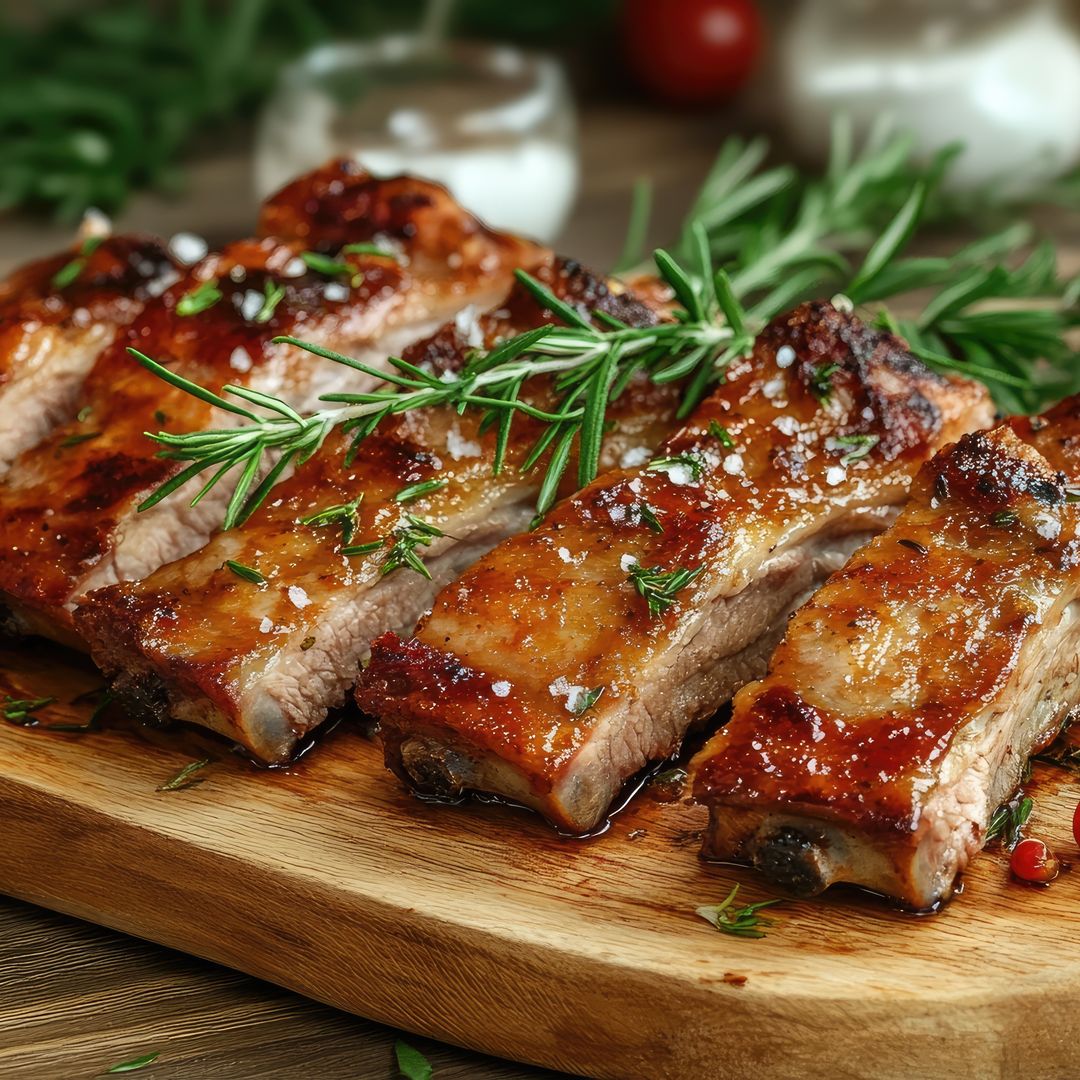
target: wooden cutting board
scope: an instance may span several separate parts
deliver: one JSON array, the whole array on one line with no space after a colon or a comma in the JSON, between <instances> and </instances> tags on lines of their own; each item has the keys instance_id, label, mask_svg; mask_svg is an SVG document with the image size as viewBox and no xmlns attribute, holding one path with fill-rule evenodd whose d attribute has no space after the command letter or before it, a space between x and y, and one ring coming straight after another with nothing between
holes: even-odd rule
<instances>
[{"instance_id":1,"label":"wooden cutting board","mask_svg":"<svg viewBox=\"0 0 1080 1080\"><path fill-rule=\"evenodd\" d=\"M693 912L742 882L746 902L769 895L750 872L698 861L701 809L641 794L604 835L587 841L561 839L524 811L490 805L432 806L415 800L382 768L378 750L346 720L289 771L260 771L205 737L187 731L145 732L109 712L102 730L70 735L0 724L0 891L211 959L379 1021L482 1051L596 1077L756 1078L1076 1077L1080 1068L1080 873L1067 873L1046 890L1011 884L1001 854L980 857L959 897L941 914L916 919L853 892L779 905L765 940L722 936ZM82 660L42 645L0 652L0 695L57 697L39 716L44 723L86 719L98 678ZM1062 770L1039 766L1031 830L1080 862L1069 828L1080 785ZM156 790L189 761L213 755L199 785L170 793Z\"/></svg>"}]
</instances>

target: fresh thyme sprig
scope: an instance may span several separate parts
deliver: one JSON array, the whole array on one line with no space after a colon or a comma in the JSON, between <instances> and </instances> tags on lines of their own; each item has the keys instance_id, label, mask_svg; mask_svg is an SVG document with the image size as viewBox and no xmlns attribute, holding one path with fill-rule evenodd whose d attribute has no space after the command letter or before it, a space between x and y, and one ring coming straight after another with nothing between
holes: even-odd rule
<instances>
[{"instance_id":1,"label":"fresh thyme sprig","mask_svg":"<svg viewBox=\"0 0 1080 1080\"><path fill-rule=\"evenodd\" d=\"M257 508L291 462L302 463L320 448L329 433L337 427L352 436L346 461L387 417L413 409L436 406L479 410L484 424L497 424L493 469L497 473L503 468L514 416L522 413L544 425L521 467L531 469L547 454L546 469L536 502L539 516L552 506L575 443L578 456L577 484L582 487L597 475L608 406L642 370L658 385L684 379L683 412L694 406L729 360L749 349L754 331L732 295L724 274L695 279L663 251L657 252L657 265L683 307L677 322L633 328L598 314L599 327L528 274L518 271L518 278L540 305L556 314L565 325L544 325L517 335L488 352L472 355L454 378L439 377L399 358L392 359L389 372L292 337L276 338L384 382L370 392L327 394L321 400L332 406L302 416L283 401L243 386L227 385L220 395L205 389L132 348L128 351L155 375L194 396L244 419L240 426L181 434L147 433L162 446L161 456L191 463L154 492L139 509L147 509L208 469L210 476L193 498L197 503L233 469L240 471L223 519L225 529L243 522ZM555 404L543 410L523 397L524 386L539 377L547 377ZM265 473L264 465L276 457L276 464Z\"/></svg>"},{"instance_id":2,"label":"fresh thyme sprig","mask_svg":"<svg viewBox=\"0 0 1080 1080\"><path fill-rule=\"evenodd\" d=\"M677 594L699 576L703 570L703 565L693 569L679 567L666 572L659 567L646 568L639 565L630 568L628 578L636 590L646 601L650 617L657 618L675 603Z\"/></svg>"},{"instance_id":3,"label":"fresh thyme sprig","mask_svg":"<svg viewBox=\"0 0 1080 1080\"><path fill-rule=\"evenodd\" d=\"M696 913L711 924L718 930L729 935L747 938L758 939L767 936L761 927L774 925L775 920L757 914L763 909L781 902L777 899L746 905L739 908L732 907L739 891L737 883L722 902L716 905L707 905L696 908Z\"/></svg>"}]
</instances>

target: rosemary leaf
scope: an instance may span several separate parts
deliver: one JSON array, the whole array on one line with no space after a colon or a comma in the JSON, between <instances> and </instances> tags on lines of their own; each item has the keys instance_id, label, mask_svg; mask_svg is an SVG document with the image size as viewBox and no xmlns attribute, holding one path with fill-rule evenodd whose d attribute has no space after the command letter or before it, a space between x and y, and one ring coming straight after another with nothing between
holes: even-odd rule
<instances>
[{"instance_id":1,"label":"rosemary leaf","mask_svg":"<svg viewBox=\"0 0 1080 1080\"><path fill-rule=\"evenodd\" d=\"M774 925L775 920L757 914L763 909L782 902L778 899L746 905L739 908L732 908L739 891L739 885L735 884L725 899L720 904L697 907L696 913L711 924L718 930L728 935L754 939L759 939L767 936L761 927Z\"/></svg>"},{"instance_id":2,"label":"rosemary leaf","mask_svg":"<svg viewBox=\"0 0 1080 1080\"><path fill-rule=\"evenodd\" d=\"M176 315L183 317L189 317L200 313L208 309L221 300L223 295L217 286L217 280L213 279L202 283L182 295L176 305Z\"/></svg>"},{"instance_id":3,"label":"rosemary leaf","mask_svg":"<svg viewBox=\"0 0 1080 1080\"><path fill-rule=\"evenodd\" d=\"M202 783L207 778L194 775L211 764L212 759L204 758L188 763L171 778L156 788L156 792L173 792L188 789Z\"/></svg>"},{"instance_id":4,"label":"rosemary leaf","mask_svg":"<svg viewBox=\"0 0 1080 1080\"><path fill-rule=\"evenodd\" d=\"M160 1056L160 1052L152 1052L131 1060L113 1065L105 1070L106 1074L120 1074L138 1071L155 1062Z\"/></svg>"},{"instance_id":5,"label":"rosemary leaf","mask_svg":"<svg viewBox=\"0 0 1080 1080\"><path fill-rule=\"evenodd\" d=\"M246 565L234 560L225 560L224 566L237 576L248 582L261 585L266 583L266 578L258 571L254 568Z\"/></svg>"}]
</instances>

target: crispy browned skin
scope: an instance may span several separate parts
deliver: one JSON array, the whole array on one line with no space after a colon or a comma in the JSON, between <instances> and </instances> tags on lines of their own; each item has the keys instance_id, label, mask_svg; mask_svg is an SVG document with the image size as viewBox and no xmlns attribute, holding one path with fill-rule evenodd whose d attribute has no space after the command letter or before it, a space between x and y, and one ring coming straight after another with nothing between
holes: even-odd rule
<instances>
[{"instance_id":1,"label":"crispy browned skin","mask_svg":"<svg viewBox=\"0 0 1080 1080\"><path fill-rule=\"evenodd\" d=\"M774 322L760 337L751 358L732 363L725 382L657 453L661 456L696 455L703 472L699 482L643 465L609 474L554 510L540 529L504 542L443 593L408 642L389 634L377 641L357 695L362 707L380 718L388 763L410 784L446 794L466 789L493 791L534 807L560 826L580 833L597 825L623 782L645 764L676 749L690 724L711 714L746 674L743 653L786 608L801 577L814 574L813 541L880 529L891 508L904 498L913 473L939 444L989 415L987 396L973 385L932 375L891 336L874 332L825 304L810 304ZM663 614L653 618L628 576L633 565L701 571ZM878 438L867 456L843 468L839 460L849 449L831 441L847 434ZM769 585L759 604L740 610L738 605L762 579ZM825 403L812 389L835 363ZM581 716L573 712L586 690L601 694ZM640 514L643 503L652 509L664 532L654 532ZM725 447L715 425L725 428L735 447Z\"/></svg>"},{"instance_id":2,"label":"crispy browned skin","mask_svg":"<svg viewBox=\"0 0 1080 1080\"><path fill-rule=\"evenodd\" d=\"M91 410L86 421L63 424L45 441L16 460L0 488L0 598L9 607L19 628L72 641L70 607L85 589L141 576L204 543L220 519L225 488L189 513L181 495L138 517L137 504L183 465L159 457L145 430L193 431L228 421L206 404L164 383L126 355L130 344L190 379L214 390L229 382L246 383L306 408L321 391L359 385L365 377L290 346L272 344L275 335L290 334L344 351L357 350L375 364L432 330L471 301L486 306L506 295L514 266L532 265L545 254L530 244L487 230L457 206L441 187L404 177L379 182L348 163L337 162L286 188L263 209L261 228L278 227L301 240L241 240L198 264L118 336L88 376L79 403ZM346 237L350 242L375 240L398 253L398 259L368 254L341 254L362 278L351 287L295 265L297 253L308 248L335 254ZM194 316L177 315L177 301L196 284L216 279L223 299ZM269 280L286 291L268 322L253 317L254 306Z\"/></svg>"},{"instance_id":3,"label":"crispy browned skin","mask_svg":"<svg viewBox=\"0 0 1080 1080\"><path fill-rule=\"evenodd\" d=\"M1080 398L1072 398L1041 418L1015 420L988 433L970 434L940 454L921 471L909 504L889 531L869 543L795 615L763 681L746 686L735 699L732 719L694 760L694 795L712 809L704 850L711 856L752 860L775 880L801 892L818 892L833 881L854 882L924 910L948 895L968 860L982 845L989 817L1016 785L1030 753L1053 737L1064 714L1080 701L1080 631L1072 606L1080 595L1080 508L1067 500L1065 485L1080 479Z\"/></svg>"},{"instance_id":4,"label":"crispy browned skin","mask_svg":"<svg viewBox=\"0 0 1080 1080\"><path fill-rule=\"evenodd\" d=\"M218 535L200 551L164 567L142 581L96 591L76 613L77 624L106 674L117 675L116 689L163 717L177 717L215 728L267 762L287 759L299 739L324 719L329 708L342 703L374 636L387 630L411 628L439 585L508 534L528 525L543 469L522 473L517 469L541 428L527 417L516 420L504 470L492 475L495 431L481 431L477 413L434 408L399 416L366 439L352 467L343 467L346 440L337 436L276 490L270 504L242 527ZM495 314L453 322L405 356L438 372L458 370L469 352L550 320L520 285ZM431 583L409 568L380 576L385 550L358 556L342 555L342 526L308 527L297 522L326 507L347 503L362 495L352 545L386 537L408 511L439 527L448 535L418 552L436 580ZM607 439L606 464L617 462L619 447L656 445L674 422L677 390L638 380L610 411L616 426ZM584 312L601 309L632 325L650 325L657 316L627 295L613 296L604 284L572 262L538 271L555 293ZM437 478L446 481L444 488L402 506L394 498L404 487ZM253 567L268 579L263 586L242 580L223 565L228 558ZM532 386L526 392L541 408L551 402L549 388Z\"/></svg>"},{"instance_id":5,"label":"crispy browned skin","mask_svg":"<svg viewBox=\"0 0 1080 1080\"><path fill-rule=\"evenodd\" d=\"M118 327L126 325L140 313L149 297L176 276L176 268L158 239L142 236L116 236L105 239L86 257L73 249L19 268L0 284L0 406L5 420L0 425L0 473L18 453L40 440L54 424L71 414L80 385L102 351L112 341ZM68 285L53 279L74 260L78 260L79 274Z\"/></svg>"}]
</instances>

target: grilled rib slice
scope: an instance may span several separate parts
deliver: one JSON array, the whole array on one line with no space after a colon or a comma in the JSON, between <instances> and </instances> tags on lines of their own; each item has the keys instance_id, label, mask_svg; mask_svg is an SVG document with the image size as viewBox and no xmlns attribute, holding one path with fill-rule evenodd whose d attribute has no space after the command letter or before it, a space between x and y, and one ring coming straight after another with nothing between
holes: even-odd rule
<instances>
[{"instance_id":1,"label":"grilled rib slice","mask_svg":"<svg viewBox=\"0 0 1080 1080\"><path fill-rule=\"evenodd\" d=\"M438 187L406 178L377 181L357 170L334 166L327 184L331 210L329 233L334 246L347 234L340 221L355 225L354 239L392 246L398 257L344 251L334 256L351 268L343 274L308 269L297 253L312 247L331 252L321 231L324 209L305 182L284 190L263 215L275 221L274 208L300 202L313 223L304 238L285 243L272 239L240 241L201 263L147 308L100 359L86 381L80 401L91 410L87 420L70 422L16 460L0 488L0 604L7 603L15 628L79 644L70 621L70 610L83 592L121 580L138 579L166 562L200 548L221 520L229 484L221 484L193 509L180 494L138 514L139 502L185 464L157 457L145 430L196 430L226 422L205 403L162 382L128 357L124 346L134 345L180 374L214 390L233 381L276 395L302 410L329 389L364 389L364 375L271 340L278 334L291 334L378 363L432 331L469 304L491 305L507 294L514 268L546 257L531 244L484 230ZM196 314L180 315L177 303L193 290L214 281L222 297ZM350 189L367 216L348 219ZM264 298L275 289L285 290L272 313L264 308Z\"/></svg>"},{"instance_id":2,"label":"grilled rib slice","mask_svg":"<svg viewBox=\"0 0 1080 1080\"><path fill-rule=\"evenodd\" d=\"M1080 701L1080 564L1076 558L1080 510L1066 499L1065 483L1080 477L1080 398L1073 398L1036 421L1018 420L987 433L968 435L941 453L920 472L910 502L892 527L861 550L794 617L763 681L745 687L735 699L732 719L694 759L694 795L711 809L704 850L710 856L751 861L775 882L811 895L838 881L861 885L923 911L949 896L957 877L983 844L989 817L1016 787L1029 755L1054 737L1067 711Z\"/></svg>"},{"instance_id":3,"label":"grilled rib slice","mask_svg":"<svg viewBox=\"0 0 1080 1080\"><path fill-rule=\"evenodd\" d=\"M82 380L119 330L139 315L148 299L164 290L177 275L176 267L159 241L145 236L115 236L103 240L88 255L74 249L20 268L0 284L0 409L5 417L0 427L0 475L21 451L36 444L58 423L72 414Z\"/></svg>"},{"instance_id":4,"label":"grilled rib slice","mask_svg":"<svg viewBox=\"0 0 1080 1080\"><path fill-rule=\"evenodd\" d=\"M377 640L358 692L359 705L380 719L388 764L408 783L421 790L451 795L469 789L495 793L533 807L566 831L587 832L601 821L622 784L648 762L672 754L691 725L710 716L738 686L763 670L761 641L796 601L857 539L883 527L918 467L939 445L990 416L986 395L971 384L931 374L890 335L877 333L827 304L811 304L775 321L761 335L750 358L731 365L725 382L659 451L659 460L604 477L552 511L542 528L502 544L442 594L409 642L389 635ZM697 574L680 592L649 604L632 582L634 568Z\"/></svg>"},{"instance_id":5,"label":"grilled rib slice","mask_svg":"<svg viewBox=\"0 0 1080 1080\"><path fill-rule=\"evenodd\" d=\"M365 441L352 467L344 468L345 440L335 438L274 492L274 501L241 527L218 535L198 552L158 570L141 582L118 585L93 593L75 617L101 668L116 677L114 688L155 715L193 721L223 733L266 762L287 760L299 739L324 720L329 708L343 704L373 637L389 629L410 630L439 587L504 537L528 526L543 471L518 472L517 467L539 432L539 425L522 418L515 421L505 467L497 477L491 472L496 431L481 431L476 413L431 408L396 418ZM456 371L472 349L536 326L546 318L520 285L496 314L457 320L408 352L407 359L439 373ZM610 408L616 424L604 447L608 467L628 447L657 444L673 423L676 392L638 380ZM604 310L630 324L651 324L657 316L627 295L617 297L578 265L564 262L538 272L557 295L584 311ZM382 577L386 547L363 556L343 556L342 546L363 544L390 535L408 512L447 534L417 549L432 580L407 567ZM362 496L355 517L312 527L297 523L328 507L347 505ZM394 497L404 489L433 480L445 481L442 488L401 504ZM254 568L267 579L265 585L243 580L225 566L227 558ZM551 394L539 389L531 399L543 408Z\"/></svg>"}]
</instances>

